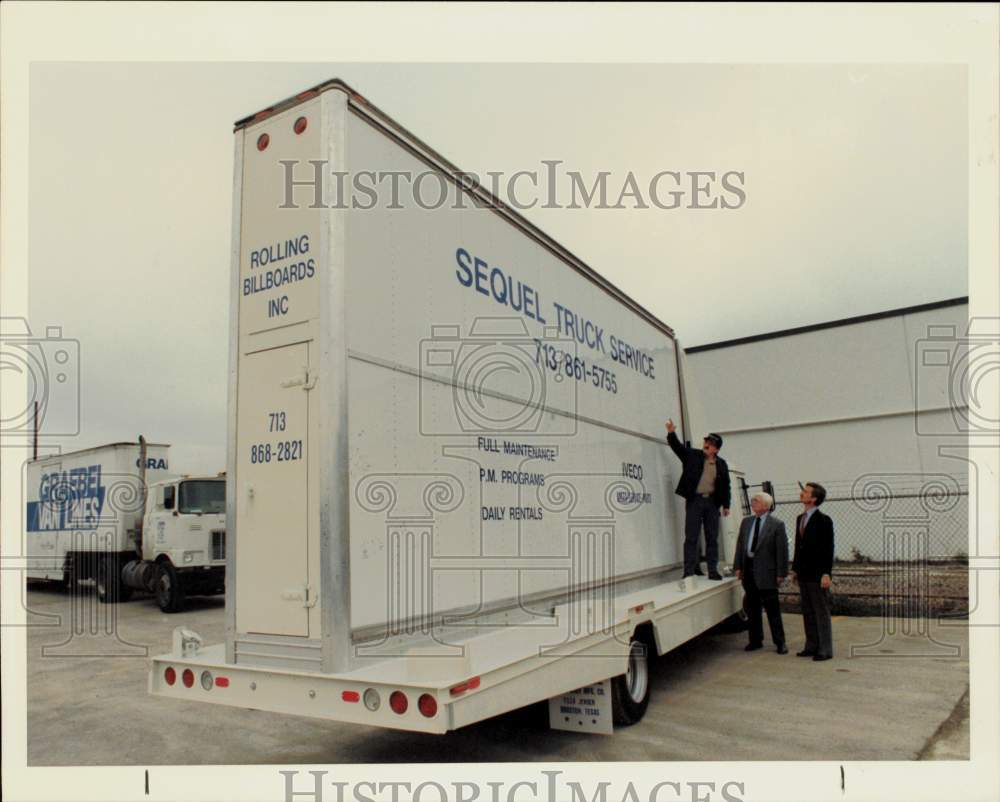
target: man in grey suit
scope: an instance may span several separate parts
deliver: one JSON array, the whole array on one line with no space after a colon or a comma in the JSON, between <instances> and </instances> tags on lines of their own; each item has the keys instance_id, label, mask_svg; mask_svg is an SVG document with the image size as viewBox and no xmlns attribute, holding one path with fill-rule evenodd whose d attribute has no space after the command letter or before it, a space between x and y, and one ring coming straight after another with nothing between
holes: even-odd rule
<instances>
[{"instance_id":1,"label":"man in grey suit","mask_svg":"<svg viewBox=\"0 0 1000 802\"><path fill-rule=\"evenodd\" d=\"M783 522L772 514L773 500L768 493L756 493L751 500L752 514L741 521L734 562L735 574L741 580L745 593L745 610L748 616L749 642L745 649L751 651L762 648L763 642L762 609L766 610L773 642L779 655L788 653L779 605L778 589L788 574L788 540Z\"/></svg>"}]
</instances>

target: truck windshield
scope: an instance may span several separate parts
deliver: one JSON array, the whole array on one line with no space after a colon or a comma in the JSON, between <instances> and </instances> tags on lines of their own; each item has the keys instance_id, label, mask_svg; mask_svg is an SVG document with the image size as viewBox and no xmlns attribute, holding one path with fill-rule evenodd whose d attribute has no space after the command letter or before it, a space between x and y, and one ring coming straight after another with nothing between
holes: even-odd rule
<instances>
[{"instance_id":1,"label":"truck windshield","mask_svg":"<svg viewBox=\"0 0 1000 802\"><path fill-rule=\"evenodd\" d=\"M185 481L180 483L178 509L180 513L225 513L225 482L217 480L196 481Z\"/></svg>"}]
</instances>

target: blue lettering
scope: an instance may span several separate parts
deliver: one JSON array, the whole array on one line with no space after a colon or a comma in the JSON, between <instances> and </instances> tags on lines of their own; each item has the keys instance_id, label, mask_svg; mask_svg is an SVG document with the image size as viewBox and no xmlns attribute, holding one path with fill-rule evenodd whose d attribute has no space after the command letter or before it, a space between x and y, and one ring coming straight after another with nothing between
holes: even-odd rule
<instances>
[{"instance_id":1,"label":"blue lettering","mask_svg":"<svg viewBox=\"0 0 1000 802\"><path fill-rule=\"evenodd\" d=\"M537 291L506 273L501 267L491 267L487 261L472 255L465 249L460 247L456 251L456 277L463 286L474 287L477 292L492 297L495 302L521 312L526 316L545 324L545 319L540 312L540 301Z\"/></svg>"},{"instance_id":2,"label":"blue lettering","mask_svg":"<svg viewBox=\"0 0 1000 802\"><path fill-rule=\"evenodd\" d=\"M268 300L268 317L272 317L281 316L287 314L289 308L287 295L284 295L279 298Z\"/></svg>"},{"instance_id":3,"label":"blue lettering","mask_svg":"<svg viewBox=\"0 0 1000 802\"><path fill-rule=\"evenodd\" d=\"M74 529L93 529L98 525L105 496L105 489L101 482L101 465L92 465L42 475L39 480L39 499L27 503L27 528L28 532Z\"/></svg>"},{"instance_id":4,"label":"blue lettering","mask_svg":"<svg viewBox=\"0 0 1000 802\"><path fill-rule=\"evenodd\" d=\"M488 264L477 257L474 258L475 274L475 286L477 291L485 295L489 295L489 291L485 286L485 282L487 277L486 270Z\"/></svg>"},{"instance_id":5,"label":"blue lettering","mask_svg":"<svg viewBox=\"0 0 1000 802\"><path fill-rule=\"evenodd\" d=\"M467 287L471 286L472 280L472 275L471 268L467 261L471 258L468 252L463 248L458 248L456 252L456 262L459 268L456 272L459 281L462 285ZM463 263L463 256L465 260ZM465 277L463 279L463 272Z\"/></svg>"},{"instance_id":6,"label":"blue lettering","mask_svg":"<svg viewBox=\"0 0 1000 802\"><path fill-rule=\"evenodd\" d=\"M508 293L508 289L503 272L498 268L493 268L490 274L490 286L494 299L499 303L507 306ZM500 291L498 294L496 280L498 277L500 280Z\"/></svg>"},{"instance_id":7,"label":"blue lettering","mask_svg":"<svg viewBox=\"0 0 1000 802\"><path fill-rule=\"evenodd\" d=\"M526 285L523 286L524 308L524 314L529 317L537 319L537 315L532 313L532 308L534 304L535 295L533 289Z\"/></svg>"},{"instance_id":8,"label":"blue lettering","mask_svg":"<svg viewBox=\"0 0 1000 802\"><path fill-rule=\"evenodd\" d=\"M510 308L519 313L523 309L525 314L531 318L531 314L525 305L525 296L531 292L531 287L524 286L521 282L517 282L517 303L514 303L514 280L508 276L507 281L507 287L510 292Z\"/></svg>"}]
</instances>

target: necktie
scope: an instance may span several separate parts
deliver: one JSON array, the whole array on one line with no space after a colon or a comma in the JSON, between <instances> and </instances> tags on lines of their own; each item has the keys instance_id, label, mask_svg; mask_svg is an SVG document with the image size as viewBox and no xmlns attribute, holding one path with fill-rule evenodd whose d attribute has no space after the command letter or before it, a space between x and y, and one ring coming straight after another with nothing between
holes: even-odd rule
<instances>
[{"instance_id":1,"label":"necktie","mask_svg":"<svg viewBox=\"0 0 1000 802\"><path fill-rule=\"evenodd\" d=\"M755 520L750 545L750 550L751 554L755 552L756 548L757 540L760 528L761 520L759 516L755 516Z\"/></svg>"},{"instance_id":2,"label":"necktie","mask_svg":"<svg viewBox=\"0 0 1000 802\"><path fill-rule=\"evenodd\" d=\"M801 518L799 532L801 536L804 532L808 518L808 517L804 512Z\"/></svg>"}]
</instances>

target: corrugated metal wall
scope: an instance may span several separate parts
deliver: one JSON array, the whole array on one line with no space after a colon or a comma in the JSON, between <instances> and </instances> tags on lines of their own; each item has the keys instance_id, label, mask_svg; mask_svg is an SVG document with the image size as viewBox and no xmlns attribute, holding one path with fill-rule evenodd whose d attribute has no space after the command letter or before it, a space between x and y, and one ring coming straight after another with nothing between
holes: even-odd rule
<instances>
[{"instance_id":1,"label":"corrugated metal wall","mask_svg":"<svg viewBox=\"0 0 1000 802\"><path fill-rule=\"evenodd\" d=\"M816 480L831 491L827 509L838 525L837 556L841 559L891 560L910 550L929 558L950 558L968 552L968 483L975 480L965 459L968 431L973 439L991 416L976 407L967 392L969 376L976 374L977 347L996 350L997 337L969 327L967 303L953 303L935 308L912 310L738 343L690 349L686 361L700 392L705 425L725 438L724 456L746 472L751 484L767 479L776 484L779 514L790 524L799 510L796 481ZM908 542L900 543L900 527L906 525Z\"/></svg>"}]
</instances>

